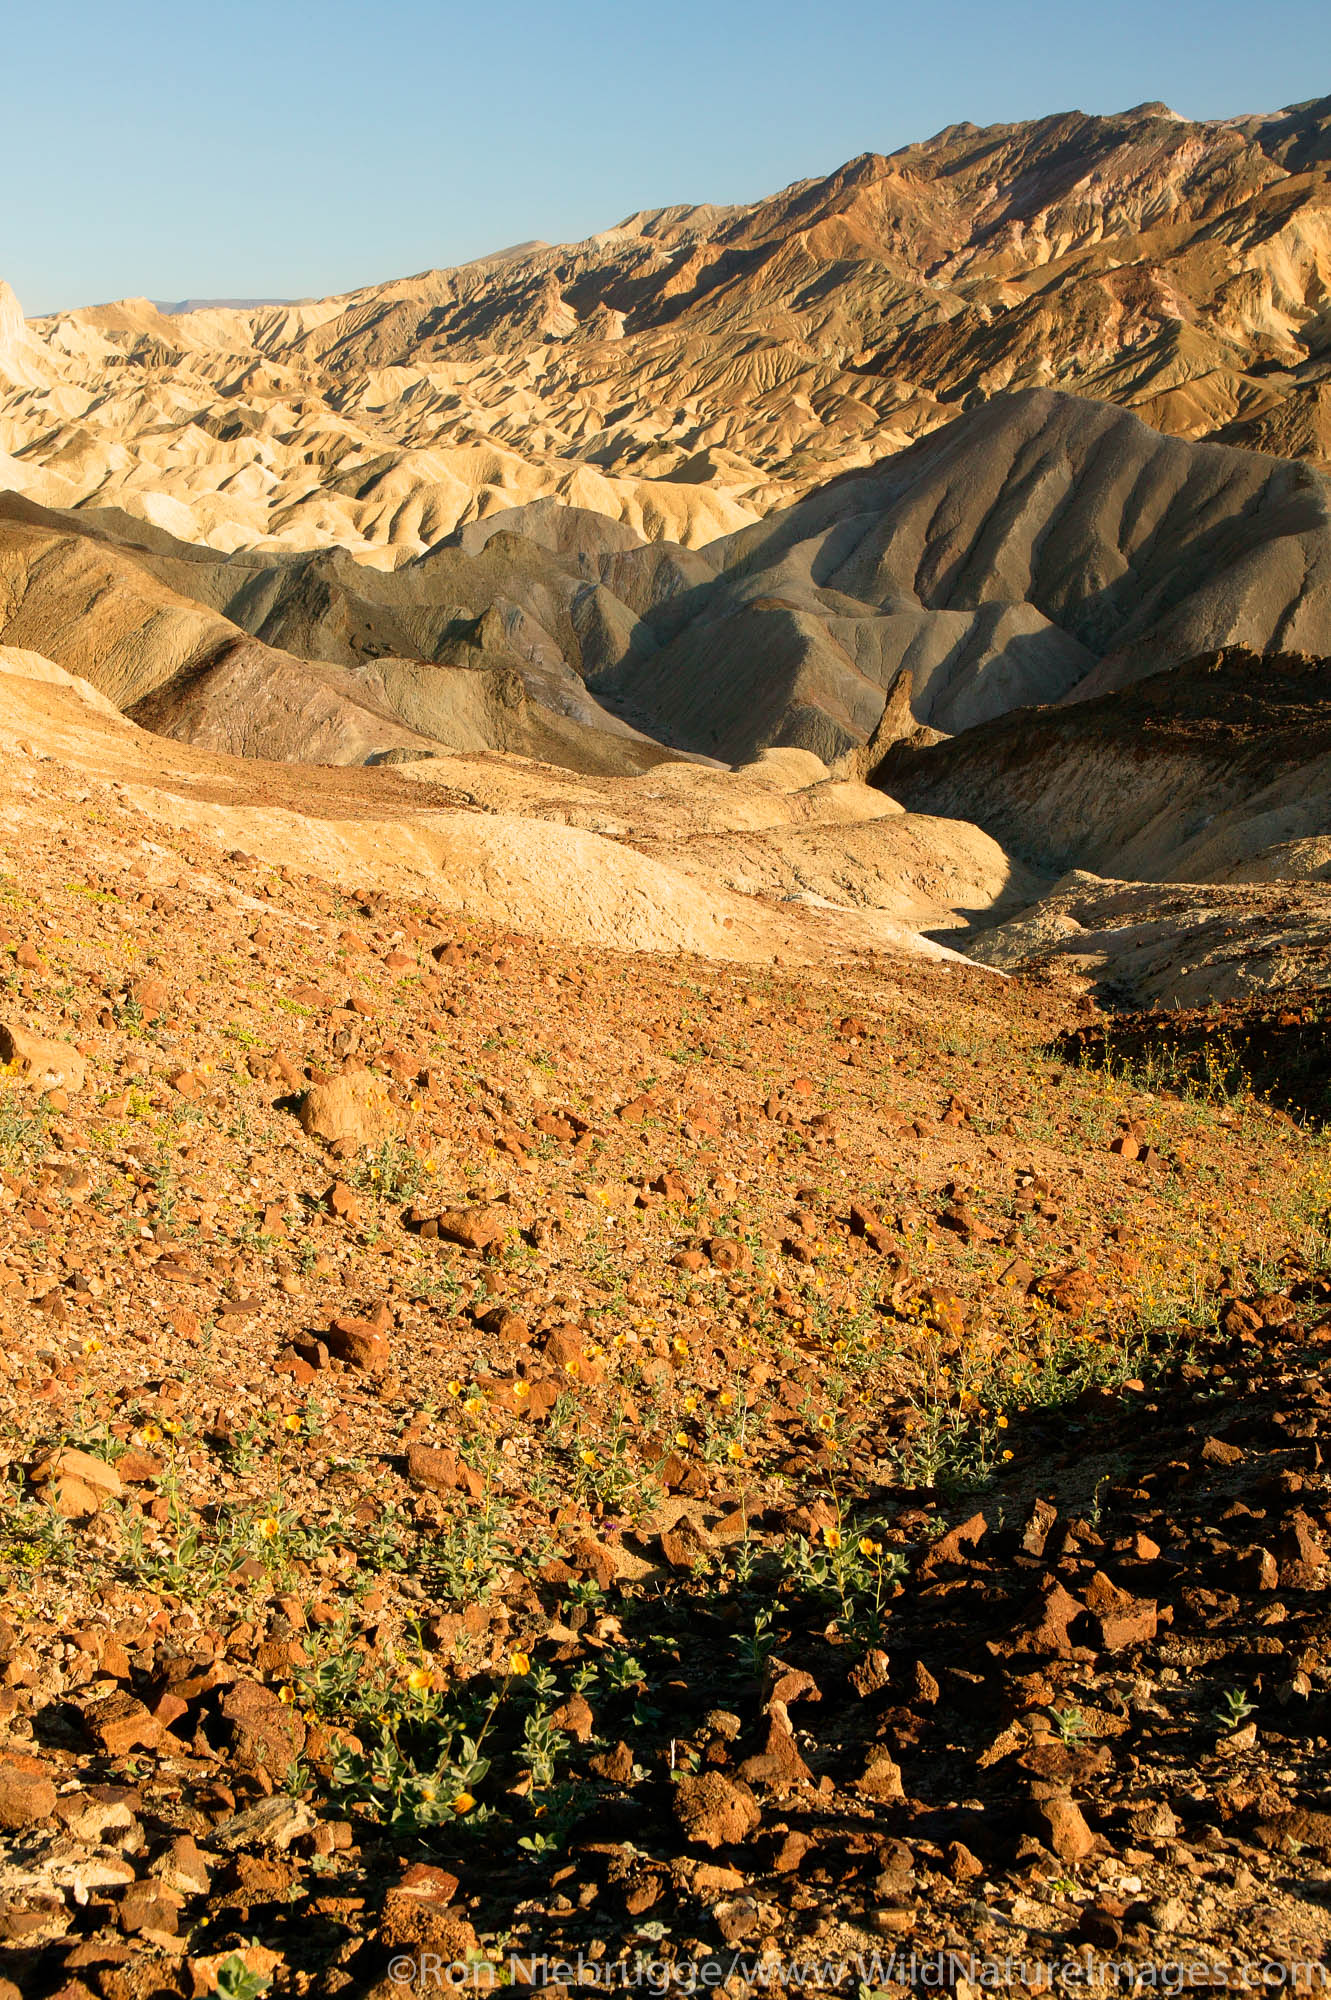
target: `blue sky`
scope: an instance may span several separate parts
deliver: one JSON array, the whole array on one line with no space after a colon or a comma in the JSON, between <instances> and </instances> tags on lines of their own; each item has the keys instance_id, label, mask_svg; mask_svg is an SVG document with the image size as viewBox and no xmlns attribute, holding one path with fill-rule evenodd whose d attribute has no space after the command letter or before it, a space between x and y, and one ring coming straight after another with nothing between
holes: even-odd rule
<instances>
[{"instance_id":1,"label":"blue sky","mask_svg":"<svg viewBox=\"0 0 1331 2000\"><path fill-rule=\"evenodd\" d=\"M1158 97L1190 117L1263 110L1331 92L1331 13L1324 1L1124 0L1113 6L1002 0L822 0L715 0L644 6L633 0L509 0L378 0L378 4L137 0L131 8L74 0L46 9L11 1L0 12L2 74L0 268L30 313L126 295L316 295L465 259L525 238L573 239L639 208L685 201L751 199L868 150L887 151L963 119L989 124L1065 110L1112 111Z\"/></svg>"}]
</instances>

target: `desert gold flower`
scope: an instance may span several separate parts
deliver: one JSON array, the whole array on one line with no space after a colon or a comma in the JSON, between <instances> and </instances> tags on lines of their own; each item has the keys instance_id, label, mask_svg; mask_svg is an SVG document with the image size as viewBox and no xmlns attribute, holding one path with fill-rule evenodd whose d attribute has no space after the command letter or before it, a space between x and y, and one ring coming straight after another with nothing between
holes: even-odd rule
<instances>
[{"instance_id":1,"label":"desert gold flower","mask_svg":"<svg viewBox=\"0 0 1331 2000\"><path fill-rule=\"evenodd\" d=\"M831 1550L838 1550L841 1546L842 1539L840 1529L835 1526L825 1526L822 1531L822 1538L825 1546Z\"/></svg>"},{"instance_id":2,"label":"desert gold flower","mask_svg":"<svg viewBox=\"0 0 1331 2000\"><path fill-rule=\"evenodd\" d=\"M280 1524L276 1517L270 1516L258 1521L258 1533L265 1542L273 1542L280 1533Z\"/></svg>"},{"instance_id":3,"label":"desert gold flower","mask_svg":"<svg viewBox=\"0 0 1331 2000\"><path fill-rule=\"evenodd\" d=\"M525 1381L518 1380L513 1383L512 1393L515 1401L520 1403L528 1399L530 1395L530 1389Z\"/></svg>"},{"instance_id":4,"label":"desert gold flower","mask_svg":"<svg viewBox=\"0 0 1331 2000\"><path fill-rule=\"evenodd\" d=\"M689 1441L688 1433L683 1430L679 1430L674 1435L674 1443L678 1446L684 1447L688 1445Z\"/></svg>"},{"instance_id":5,"label":"desert gold flower","mask_svg":"<svg viewBox=\"0 0 1331 2000\"><path fill-rule=\"evenodd\" d=\"M732 1440L727 1448L727 1456L730 1461L736 1463L742 1462L744 1458L744 1449L738 1440Z\"/></svg>"},{"instance_id":6,"label":"desert gold flower","mask_svg":"<svg viewBox=\"0 0 1331 2000\"><path fill-rule=\"evenodd\" d=\"M718 1396L718 1402L721 1408L729 1408L733 1405L734 1401L733 1393L727 1389L720 1392Z\"/></svg>"},{"instance_id":7,"label":"desert gold flower","mask_svg":"<svg viewBox=\"0 0 1331 2000\"><path fill-rule=\"evenodd\" d=\"M446 1387L446 1392L455 1399L461 1395L463 1386L461 1382L455 1378L449 1381Z\"/></svg>"},{"instance_id":8,"label":"desert gold flower","mask_svg":"<svg viewBox=\"0 0 1331 2000\"><path fill-rule=\"evenodd\" d=\"M151 1443L160 1441L163 1434L157 1423L149 1422L142 1427L141 1436L144 1442Z\"/></svg>"},{"instance_id":9,"label":"desert gold flower","mask_svg":"<svg viewBox=\"0 0 1331 2000\"><path fill-rule=\"evenodd\" d=\"M699 1400L696 1394L689 1394L684 1399L683 1407L687 1413L695 1413L699 1405Z\"/></svg>"},{"instance_id":10,"label":"desert gold flower","mask_svg":"<svg viewBox=\"0 0 1331 2000\"><path fill-rule=\"evenodd\" d=\"M465 1412L472 1415L477 1414L486 1408L484 1398L478 1394L472 1394L465 1399L462 1405Z\"/></svg>"},{"instance_id":11,"label":"desert gold flower","mask_svg":"<svg viewBox=\"0 0 1331 2000\"><path fill-rule=\"evenodd\" d=\"M290 1433L298 1433L303 1428L303 1419L299 1413L290 1412L283 1419L283 1427Z\"/></svg>"},{"instance_id":12,"label":"desert gold flower","mask_svg":"<svg viewBox=\"0 0 1331 2000\"><path fill-rule=\"evenodd\" d=\"M458 1793L453 1802L453 1811L459 1816L465 1816L474 1809L476 1802L474 1796L464 1790Z\"/></svg>"},{"instance_id":13,"label":"desert gold flower","mask_svg":"<svg viewBox=\"0 0 1331 2000\"><path fill-rule=\"evenodd\" d=\"M861 1554L866 1556L872 1556L881 1552L881 1544L866 1536L860 1539L858 1546Z\"/></svg>"},{"instance_id":14,"label":"desert gold flower","mask_svg":"<svg viewBox=\"0 0 1331 2000\"><path fill-rule=\"evenodd\" d=\"M589 1447L584 1447L579 1454L580 1462L587 1467L593 1467L598 1463L596 1451Z\"/></svg>"},{"instance_id":15,"label":"desert gold flower","mask_svg":"<svg viewBox=\"0 0 1331 2000\"><path fill-rule=\"evenodd\" d=\"M406 1677L406 1685L411 1692L419 1694L428 1690L432 1683L432 1675L427 1669L419 1667L412 1670Z\"/></svg>"},{"instance_id":16,"label":"desert gold flower","mask_svg":"<svg viewBox=\"0 0 1331 2000\"><path fill-rule=\"evenodd\" d=\"M520 1650L515 1650L509 1656L509 1670L512 1675L521 1677L527 1675L531 1669L531 1663L529 1655L525 1652Z\"/></svg>"}]
</instances>

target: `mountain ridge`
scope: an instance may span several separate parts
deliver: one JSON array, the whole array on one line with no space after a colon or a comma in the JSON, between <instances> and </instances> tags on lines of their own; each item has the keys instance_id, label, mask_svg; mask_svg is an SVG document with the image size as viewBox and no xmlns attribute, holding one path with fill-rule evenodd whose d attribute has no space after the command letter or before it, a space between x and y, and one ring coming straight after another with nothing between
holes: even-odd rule
<instances>
[{"instance_id":1,"label":"mountain ridge","mask_svg":"<svg viewBox=\"0 0 1331 2000\"><path fill-rule=\"evenodd\" d=\"M1331 98L1266 115L1190 122L1155 104L1107 117L1073 113L985 128L961 124L888 155L870 153L752 203L643 209L574 245L525 245L320 300L168 315L146 301L120 301L6 329L0 344L0 477L50 506L116 505L217 549L339 544L387 567L473 520L547 495L608 514L645 535L700 546L936 429L972 403L1006 389L1055 386L1130 408L1162 432L1326 460L1331 439Z\"/></svg>"}]
</instances>

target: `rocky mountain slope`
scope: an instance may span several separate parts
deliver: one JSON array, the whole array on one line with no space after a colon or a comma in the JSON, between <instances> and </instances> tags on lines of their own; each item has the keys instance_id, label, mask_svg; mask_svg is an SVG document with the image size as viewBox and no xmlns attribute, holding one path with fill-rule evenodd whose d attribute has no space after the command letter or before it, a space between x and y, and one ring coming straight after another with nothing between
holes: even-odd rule
<instances>
[{"instance_id":1,"label":"rocky mountain slope","mask_svg":"<svg viewBox=\"0 0 1331 2000\"><path fill-rule=\"evenodd\" d=\"M1233 648L1202 656L1122 690L1059 707L1011 712L1000 721L930 746L900 743L876 767L876 781L914 809L953 811L964 798L968 814L1031 864L1058 872L1071 868L1182 882L1320 879L1331 865L1331 659Z\"/></svg>"},{"instance_id":2,"label":"rocky mountain slope","mask_svg":"<svg viewBox=\"0 0 1331 2000\"><path fill-rule=\"evenodd\" d=\"M871 154L749 206L656 209L573 246L530 245L453 270L431 271L316 302L165 314L145 299L63 313L27 327L8 293L0 315L0 474L46 506L111 505L214 548L348 546L387 564L430 547L459 524L548 494L608 514L643 535L697 546L909 443L998 392L1051 386L1118 404L1174 437L1219 439L1287 456L1325 459L1331 428L1329 99L1268 116L1191 122L1152 104L1110 118L1071 114L982 130L964 124L886 158Z\"/></svg>"},{"instance_id":3,"label":"rocky mountain slope","mask_svg":"<svg viewBox=\"0 0 1331 2000\"><path fill-rule=\"evenodd\" d=\"M524 1964L590 1955L609 1978L763 1986L763 1966L845 1962L844 1985L905 1990L887 1955L1062 1963L1223 1966L1326 1961L1328 1479L1322 1456L1331 1301L1326 1140L1247 1091L1240 1056L1302 1042L1301 1085L1325 1076L1325 995L1286 993L1277 1009L1134 1019L1126 1055L1092 1005L1045 983L883 950L857 955L786 922L778 967L760 903L691 894L658 914L677 949L643 951L657 883L622 928L595 930L589 892L554 883L567 936L463 909L465 838L436 866L429 833L506 831L480 801L410 811L408 768L334 771L228 760L148 735L53 666L13 653L0 670L0 1986L2 2000L161 2000L431 1992L436 1964L538 1988ZM661 767L711 815L762 816L757 783L683 763ZM641 816L658 781L557 777L565 809ZM470 758L474 783L531 783L530 766ZM813 800L769 788L768 819L794 830ZM519 878L537 895L556 842ZM730 962L703 949L749 926Z\"/></svg>"}]
</instances>

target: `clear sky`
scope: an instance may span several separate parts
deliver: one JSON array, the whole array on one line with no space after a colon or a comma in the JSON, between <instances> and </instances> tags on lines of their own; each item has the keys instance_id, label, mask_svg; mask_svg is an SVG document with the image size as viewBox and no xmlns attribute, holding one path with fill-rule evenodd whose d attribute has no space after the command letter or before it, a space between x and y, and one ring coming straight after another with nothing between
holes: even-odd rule
<instances>
[{"instance_id":1,"label":"clear sky","mask_svg":"<svg viewBox=\"0 0 1331 2000\"><path fill-rule=\"evenodd\" d=\"M30 313L124 296L315 296L479 255L523 239L575 239L650 205L751 199L868 150L888 151L966 118L982 125L1074 108L1104 112L1159 98L1189 117L1261 111L1331 92L1331 9L1324 0L1062 0L676 0L648 6L636 0L321 0L137 0L130 7L78 0L45 7L1 0L0 268Z\"/></svg>"}]
</instances>

